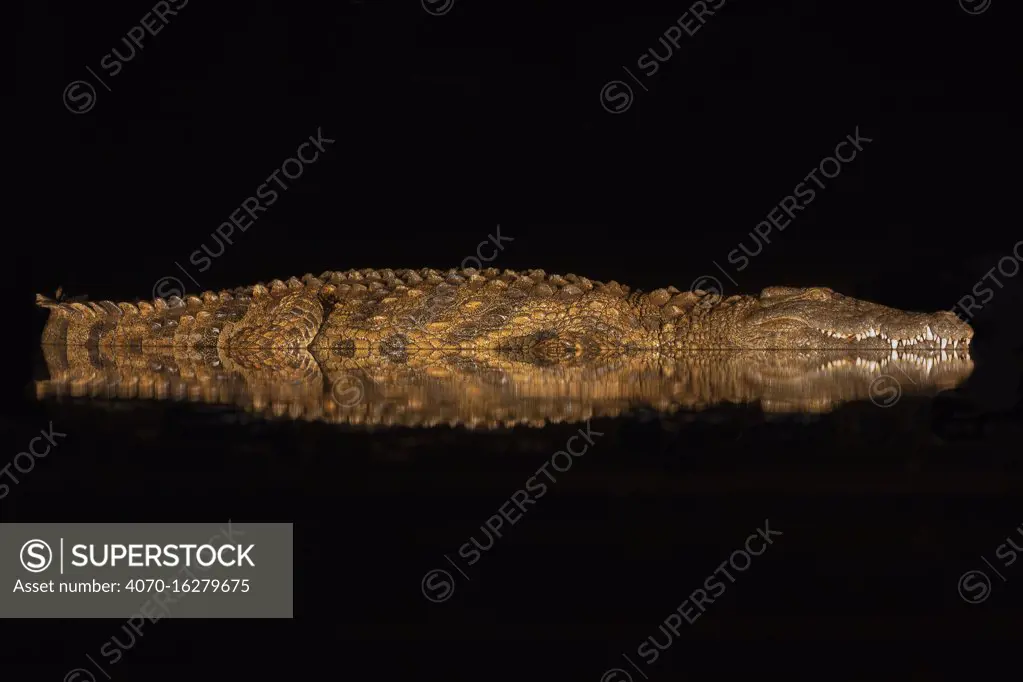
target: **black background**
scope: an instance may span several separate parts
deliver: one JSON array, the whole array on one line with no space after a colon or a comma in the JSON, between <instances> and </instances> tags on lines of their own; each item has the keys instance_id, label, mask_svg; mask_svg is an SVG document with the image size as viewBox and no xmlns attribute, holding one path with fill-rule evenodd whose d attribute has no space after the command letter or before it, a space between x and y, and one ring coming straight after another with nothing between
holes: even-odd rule
<instances>
[{"instance_id":1,"label":"black background","mask_svg":"<svg viewBox=\"0 0 1023 682\"><path fill-rule=\"evenodd\" d=\"M33 4L23 7L17 43L15 148L28 152L19 170L7 253L18 292L8 309L16 390L40 372L33 353L45 317L30 305L35 292L117 299L149 298L161 277L176 277L194 291L179 262L208 290L348 267L455 267L499 226L509 241L492 265L578 274L649 289L715 275L730 294L775 285L826 285L849 295L916 310L951 309L1019 240L1016 192L1019 182L1019 53L1006 0L973 17L954 0L913 3L730 0L649 79L635 63L686 9L685 4L458 1L444 16L431 16L419 2L191 2L98 92L93 110L75 116L60 101L65 85L89 75L152 4ZM117 667L113 677L204 676L214 669L248 676L277 667L324 665L331 675L380 675L396 661L423 675L597 678L646 636L754 527L769 517L793 538L751 571L649 671L651 679L721 677L747 662L752 670L822 672L814 652L849 679L879 673L849 639L922 640L1016 637L1019 623L1007 585L998 604L966 605L955 595L955 579L979 553L989 553L1018 525L1019 278L1009 278L975 319L977 370L961 397L983 421L968 438L941 431L954 411L941 402L908 403L883 416L870 404L809 424L768 425L752 408L694 424L608 423L609 455L570 483L481 566L485 574L445 605L428 604L418 593L418 578L471 533L573 429L491 434L361 434L290 423L234 426L180 407L141 407L121 417L16 398L6 420L12 454L50 418L78 438L0 505L2 520L294 520L298 524L295 622L159 623ZM781 200L856 127L873 141L816 198L731 284L715 268ZM337 141L204 273L187 262L215 228L316 130ZM120 629L118 622L37 623L20 628L4 657L58 678ZM643 80L628 110L613 116L601 106L601 87L626 77L623 64ZM914 655L898 675L950 672ZM798 644L810 639L835 643L831 652Z\"/></svg>"}]
</instances>

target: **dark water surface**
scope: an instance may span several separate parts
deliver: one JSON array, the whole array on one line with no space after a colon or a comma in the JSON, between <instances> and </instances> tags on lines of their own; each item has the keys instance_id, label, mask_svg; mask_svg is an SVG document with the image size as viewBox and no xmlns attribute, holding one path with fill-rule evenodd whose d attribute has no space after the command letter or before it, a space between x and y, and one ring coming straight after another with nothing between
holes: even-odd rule
<instances>
[{"instance_id":1,"label":"dark water surface","mask_svg":"<svg viewBox=\"0 0 1023 682\"><path fill-rule=\"evenodd\" d=\"M0 498L0 521L295 522L295 619L287 621L161 619L133 637L123 621L3 620L0 681L419 679L621 682L802 678L816 682L1001 678L1019 667L997 665L1023 634L1023 560L1002 559L1010 537L1023 548L1021 376L1023 367L1023 246L1019 232L1019 38L1012 0L885 2L693 0L672 3L430 0L332 2L146 0L139 3L30 2L7 23L17 26L13 142L26 146L12 198L25 200L0 269L16 285L3 298L4 369L16 370L14 409L0 411L3 468L49 425L67 436ZM694 354L670 360L644 356L539 364L508 356L105 356L37 352L45 317L34 296L127 302L221 290L327 270L476 267L568 273L648 291L670 286L733 296L776 286L817 287L908 311L953 310L976 329L970 360L805 354ZM742 562L767 524L772 542L741 571L721 562ZM115 664L99 652L114 637L131 646Z\"/></svg>"},{"instance_id":2,"label":"dark water surface","mask_svg":"<svg viewBox=\"0 0 1023 682\"><path fill-rule=\"evenodd\" d=\"M911 373L917 361L799 357L693 359L651 366L638 360L601 367L538 367L514 361L404 358L401 363L317 358L290 378L288 389L261 381L259 372L208 359L140 364L86 361L98 375L83 377L83 365L41 356L23 429L27 438L49 422L68 437L0 502L4 520L294 521L296 621L285 623L183 621L153 624L119 666L125 671L177 670L206 656L207 637L267 653L266 665L301 647L304 662L329 661L340 644L365 641L358 654L386 665L415 662L385 653L398 642L420 662L510 647L544 655L552 668L595 681L614 667L660 679L706 666L707 675L738 670L730 654L767 641L1014 637L1023 589L995 552L1022 523L1018 357L956 359ZM97 621L65 624L56 648L70 660L96 650L121 624ZM760 530L770 529L772 542L741 571L720 568ZM991 591L959 589L964 572L987 570ZM717 595L700 610L685 600L710 587ZM529 672L526 655L500 667L514 676ZM672 644L651 661L650 635L665 647L670 633ZM998 563L1004 582L984 566L981 556ZM525 507L510 502L517 491L529 491ZM901 377L893 386L874 383L880 375ZM237 665L256 671L260 666L248 656ZM714 661L696 654L712 644ZM561 421L540 426L545 412ZM566 443L582 455L565 456ZM41 651L25 649L25 662Z\"/></svg>"}]
</instances>

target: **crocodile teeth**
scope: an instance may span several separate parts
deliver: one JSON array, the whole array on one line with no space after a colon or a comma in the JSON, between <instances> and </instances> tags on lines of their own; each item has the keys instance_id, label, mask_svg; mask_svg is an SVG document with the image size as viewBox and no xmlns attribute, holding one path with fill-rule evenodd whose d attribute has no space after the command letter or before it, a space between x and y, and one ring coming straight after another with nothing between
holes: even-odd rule
<instances>
[{"instance_id":1,"label":"crocodile teeth","mask_svg":"<svg viewBox=\"0 0 1023 682\"><path fill-rule=\"evenodd\" d=\"M891 346L893 350L897 349L899 344L897 340L891 340Z\"/></svg>"}]
</instances>

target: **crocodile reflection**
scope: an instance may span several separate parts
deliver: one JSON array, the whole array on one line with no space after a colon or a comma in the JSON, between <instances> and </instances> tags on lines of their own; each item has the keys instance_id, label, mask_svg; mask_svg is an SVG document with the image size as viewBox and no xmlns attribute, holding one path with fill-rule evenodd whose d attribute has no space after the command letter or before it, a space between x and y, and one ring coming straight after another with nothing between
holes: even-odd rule
<instances>
[{"instance_id":1,"label":"crocodile reflection","mask_svg":"<svg viewBox=\"0 0 1023 682\"><path fill-rule=\"evenodd\" d=\"M641 409L667 414L682 411L697 411L724 404L755 404L770 413L828 412L844 402L867 400L887 405L900 395L929 395L960 385L974 369L968 351L907 353L892 351L694 351L669 357L644 352L608 357L554 360L492 352L440 351L379 355L282 349L243 350L209 349L202 351L156 353L127 348L91 349L47 345L43 348L50 379L35 382L38 399L169 400L233 406L262 417L320 421L366 428L399 426L424 427L447 425L481 429L566 422L625 415Z\"/></svg>"}]
</instances>

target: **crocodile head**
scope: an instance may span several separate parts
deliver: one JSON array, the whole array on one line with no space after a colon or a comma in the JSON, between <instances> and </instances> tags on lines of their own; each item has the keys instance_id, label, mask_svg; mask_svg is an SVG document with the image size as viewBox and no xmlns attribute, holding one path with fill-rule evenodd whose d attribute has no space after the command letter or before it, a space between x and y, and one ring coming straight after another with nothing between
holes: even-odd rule
<instances>
[{"instance_id":1,"label":"crocodile head","mask_svg":"<svg viewBox=\"0 0 1023 682\"><path fill-rule=\"evenodd\" d=\"M757 297L748 297L738 305L732 305L733 311L721 310L729 320L725 323L727 341L743 348L809 349L814 348L834 348L848 350L933 350L967 348L973 336L973 329L951 312L943 311L929 314L905 311L846 296L824 287L801 288L768 287Z\"/></svg>"}]
</instances>

